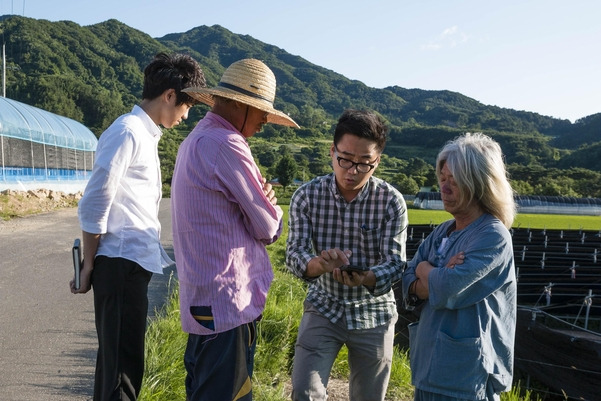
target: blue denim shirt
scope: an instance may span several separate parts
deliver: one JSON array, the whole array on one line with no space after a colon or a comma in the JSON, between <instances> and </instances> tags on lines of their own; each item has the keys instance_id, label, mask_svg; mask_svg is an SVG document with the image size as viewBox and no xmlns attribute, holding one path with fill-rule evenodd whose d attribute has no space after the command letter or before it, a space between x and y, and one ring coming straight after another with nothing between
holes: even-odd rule
<instances>
[{"instance_id":1,"label":"blue denim shirt","mask_svg":"<svg viewBox=\"0 0 601 401\"><path fill-rule=\"evenodd\" d=\"M416 278L415 269L420 262L426 260L436 267L428 275L429 298L423 305L419 321L410 327L410 360L413 385L420 390L470 400L486 400L487 387L497 393L509 390L512 384L516 314L516 282L511 235L504 225L492 215L484 214L464 229L447 234L455 220L450 220L438 226L420 246L414 257L408 264L403 276L403 296L407 299L409 287ZM461 251L465 252L465 262L451 269L445 267L450 258ZM439 246L447 236L445 247Z\"/></svg>"}]
</instances>

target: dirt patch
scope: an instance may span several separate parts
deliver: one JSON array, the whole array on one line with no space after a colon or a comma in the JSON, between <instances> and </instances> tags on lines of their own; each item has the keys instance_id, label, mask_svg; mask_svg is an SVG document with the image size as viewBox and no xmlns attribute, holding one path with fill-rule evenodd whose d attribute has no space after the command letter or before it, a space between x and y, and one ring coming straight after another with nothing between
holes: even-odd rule
<instances>
[{"instance_id":1,"label":"dirt patch","mask_svg":"<svg viewBox=\"0 0 601 401\"><path fill-rule=\"evenodd\" d=\"M349 384L348 380L338 378L330 377L328 384L327 390L328 398L327 396L328 401L349 401ZM289 379L285 384L284 388L287 395L290 396L292 389L292 385ZM393 399L387 396L384 401L392 401Z\"/></svg>"},{"instance_id":2,"label":"dirt patch","mask_svg":"<svg viewBox=\"0 0 601 401\"><path fill-rule=\"evenodd\" d=\"M328 385L328 400L333 401L345 401L349 400L349 387L348 389L349 384L347 380L338 379L334 378L330 378Z\"/></svg>"},{"instance_id":3,"label":"dirt patch","mask_svg":"<svg viewBox=\"0 0 601 401\"><path fill-rule=\"evenodd\" d=\"M5 190L0 193L0 219L5 220L15 217L24 216L52 211L53 210L77 206L78 202L82 198L82 193L67 194L63 192L43 189L25 191Z\"/></svg>"},{"instance_id":4,"label":"dirt patch","mask_svg":"<svg viewBox=\"0 0 601 401\"><path fill-rule=\"evenodd\" d=\"M328 401L349 401L349 395L348 382L349 381L331 377L328 382L327 392L328 394ZM285 384L284 388L287 395L290 395L292 391L292 385L289 379Z\"/></svg>"}]
</instances>

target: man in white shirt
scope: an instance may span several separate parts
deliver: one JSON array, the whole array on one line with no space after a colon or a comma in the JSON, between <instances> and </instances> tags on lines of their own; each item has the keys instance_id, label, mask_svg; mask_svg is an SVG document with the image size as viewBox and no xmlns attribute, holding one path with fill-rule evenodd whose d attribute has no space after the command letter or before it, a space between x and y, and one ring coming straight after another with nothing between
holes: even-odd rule
<instances>
[{"instance_id":1,"label":"man in white shirt","mask_svg":"<svg viewBox=\"0 0 601 401\"><path fill-rule=\"evenodd\" d=\"M160 244L160 226L158 212L161 195L161 175L157 144L162 134L160 127L171 128L187 118L189 109L198 102L181 89L206 85L204 74L196 61L187 55L159 53L144 70L144 84L141 102L130 113L120 116L99 138L93 172L79 205L78 212L83 239L84 257L79 289L75 288L74 281L70 283L72 293L87 293L93 286L96 325L99 345L95 376L94 401L125 400L136 400L140 391L144 369L144 341L148 306L147 289L152 273L162 273L162 269L172 263Z\"/></svg>"}]
</instances>

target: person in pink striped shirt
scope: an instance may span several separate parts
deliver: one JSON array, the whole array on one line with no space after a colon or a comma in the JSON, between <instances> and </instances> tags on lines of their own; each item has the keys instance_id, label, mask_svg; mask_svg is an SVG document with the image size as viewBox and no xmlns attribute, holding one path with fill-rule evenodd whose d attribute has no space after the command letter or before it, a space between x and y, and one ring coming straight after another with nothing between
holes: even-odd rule
<instances>
[{"instance_id":1,"label":"person in pink striped shirt","mask_svg":"<svg viewBox=\"0 0 601 401\"><path fill-rule=\"evenodd\" d=\"M180 289L180 305L182 329L189 334L184 360L187 372L186 383L187 401L220 400L252 400L251 381L254 359L256 324L264 309L266 296L273 277L271 265L265 246L278 240L282 229L282 213L270 184L266 183L253 159L247 140L269 123L299 127L289 116L273 108L276 85L274 73L260 60L246 59L233 63L225 72L215 88L189 88L185 91L195 99L213 107L183 142L178 152L172 183L173 242Z\"/></svg>"}]
</instances>

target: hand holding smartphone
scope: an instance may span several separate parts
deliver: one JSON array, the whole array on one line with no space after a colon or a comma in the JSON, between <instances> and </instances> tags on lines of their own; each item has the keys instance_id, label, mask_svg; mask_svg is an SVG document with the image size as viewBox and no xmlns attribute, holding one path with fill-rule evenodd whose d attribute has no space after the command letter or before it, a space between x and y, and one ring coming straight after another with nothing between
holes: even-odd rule
<instances>
[{"instance_id":1,"label":"hand holding smartphone","mask_svg":"<svg viewBox=\"0 0 601 401\"><path fill-rule=\"evenodd\" d=\"M348 265L343 265L345 266L341 266L340 269L341 271L345 271L348 273L354 272L358 273L362 273L368 271L369 269L370 268L366 266Z\"/></svg>"},{"instance_id":2,"label":"hand holding smartphone","mask_svg":"<svg viewBox=\"0 0 601 401\"><path fill-rule=\"evenodd\" d=\"M74 281L75 289L78 290L80 289L80 272L82 267L81 248L81 243L79 238L76 238L72 250L73 261L74 273Z\"/></svg>"}]
</instances>

